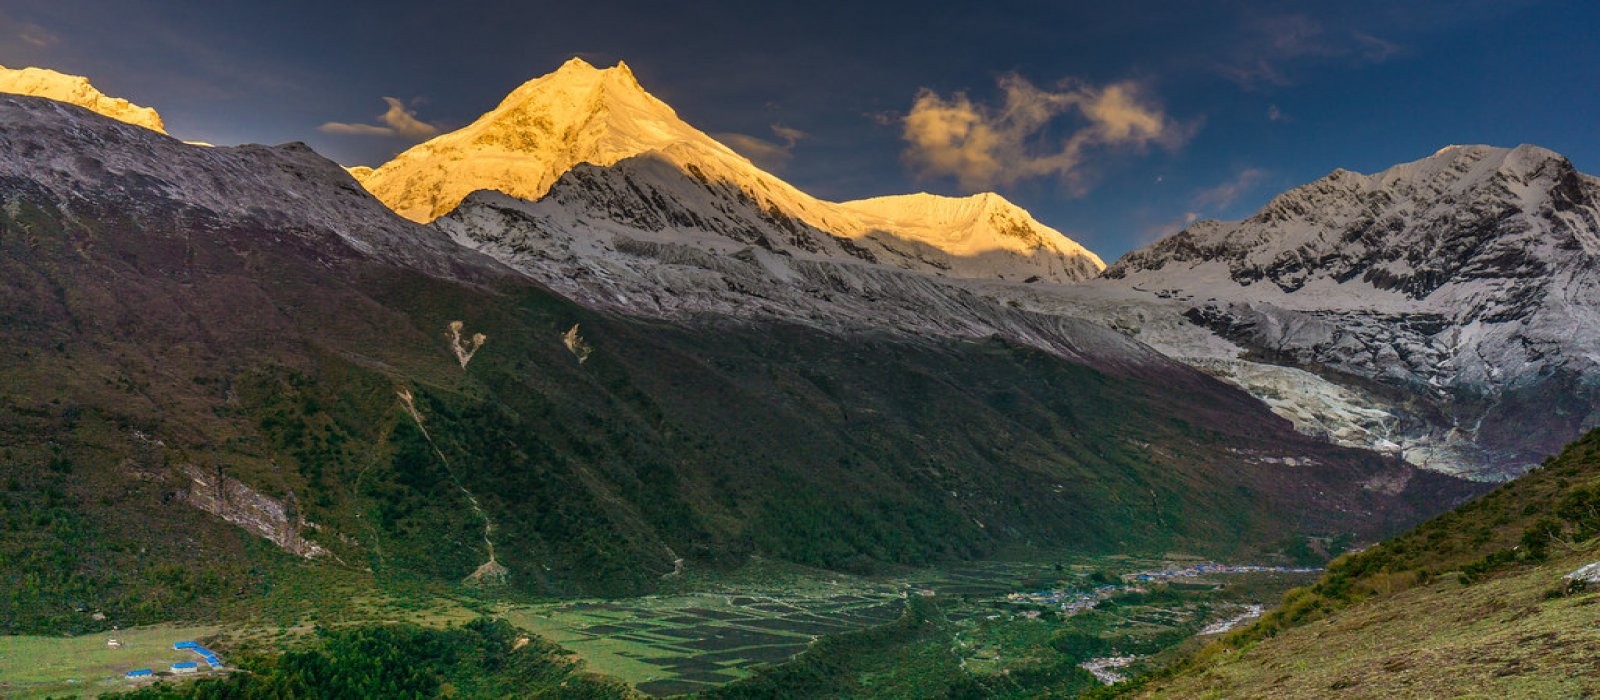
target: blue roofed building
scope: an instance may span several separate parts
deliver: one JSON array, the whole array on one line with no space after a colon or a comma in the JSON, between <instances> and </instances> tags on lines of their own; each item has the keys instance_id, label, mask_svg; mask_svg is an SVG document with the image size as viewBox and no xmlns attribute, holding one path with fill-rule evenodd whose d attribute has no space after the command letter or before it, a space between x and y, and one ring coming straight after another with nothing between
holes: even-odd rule
<instances>
[{"instance_id":1,"label":"blue roofed building","mask_svg":"<svg viewBox=\"0 0 1600 700\"><path fill-rule=\"evenodd\" d=\"M154 673L152 669L139 669L126 672L125 677L129 680L140 680L149 679L154 677Z\"/></svg>"},{"instance_id":2,"label":"blue roofed building","mask_svg":"<svg viewBox=\"0 0 1600 700\"><path fill-rule=\"evenodd\" d=\"M199 645L194 641L180 641L173 644L173 648L176 650L183 650L196 649Z\"/></svg>"},{"instance_id":3,"label":"blue roofed building","mask_svg":"<svg viewBox=\"0 0 1600 700\"><path fill-rule=\"evenodd\" d=\"M171 665L171 671L176 674L189 674L196 673L199 671L197 662L178 662Z\"/></svg>"}]
</instances>

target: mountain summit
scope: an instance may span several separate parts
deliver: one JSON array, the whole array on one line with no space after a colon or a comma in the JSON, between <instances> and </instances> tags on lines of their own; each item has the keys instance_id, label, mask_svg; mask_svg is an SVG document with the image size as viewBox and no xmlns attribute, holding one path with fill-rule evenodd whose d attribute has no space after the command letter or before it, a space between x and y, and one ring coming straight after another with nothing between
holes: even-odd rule
<instances>
[{"instance_id":1,"label":"mountain summit","mask_svg":"<svg viewBox=\"0 0 1600 700\"><path fill-rule=\"evenodd\" d=\"M499 105L465 127L409 149L364 177L363 184L400 215L426 223L454 209L470 192L490 188L520 199L540 199L561 175L581 163L609 166L624 158L686 142L725 158L739 157L729 149L680 120L671 107L644 91L624 62L603 70L575 57L552 73L529 81L506 96Z\"/></svg>"},{"instance_id":2,"label":"mountain summit","mask_svg":"<svg viewBox=\"0 0 1600 700\"><path fill-rule=\"evenodd\" d=\"M640 176L655 181L655 190L684 193L684 180L717 200L698 202L710 208L691 206L695 219L723 219L731 207L753 211L775 239L793 239L797 234L787 230L797 220L816 230L799 246L800 252L860 257L949 277L1007 278L1070 282L1094 276L1105 266L1097 256L996 194L961 198L912 195L838 204L818 199L767 172L712 137L683 121L670 106L646 92L624 62L603 70L574 57L552 73L527 82L470 125L414 147L373 171L351 170L367 189L402 216L425 223L451 212L475 190L494 190L520 200L542 200L562 177L581 164L609 168L637 156L667 163L670 170L639 165L625 175L589 174L587 179L632 179L633 184L615 183L624 190L636 190ZM742 239L761 238L741 231Z\"/></svg>"},{"instance_id":3,"label":"mountain summit","mask_svg":"<svg viewBox=\"0 0 1600 700\"><path fill-rule=\"evenodd\" d=\"M82 107L107 117L165 134L164 125L160 116L154 109L137 105L125 99L107 96L94 87L85 77L65 74L52 70L33 67L13 69L0 66L0 92L42 97Z\"/></svg>"}]
</instances>

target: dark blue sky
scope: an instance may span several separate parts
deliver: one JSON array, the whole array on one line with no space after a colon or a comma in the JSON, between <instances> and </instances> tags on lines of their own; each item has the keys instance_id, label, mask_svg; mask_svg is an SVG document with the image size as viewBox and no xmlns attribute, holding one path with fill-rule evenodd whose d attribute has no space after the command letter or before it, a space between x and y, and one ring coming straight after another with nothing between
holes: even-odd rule
<instances>
[{"instance_id":1,"label":"dark blue sky","mask_svg":"<svg viewBox=\"0 0 1600 700\"><path fill-rule=\"evenodd\" d=\"M1232 218L1250 213L1277 192L1343 167L1365 172L1425 156L1449 143L1539 144L1566 154L1584 171L1600 172L1600 3L1518 0L1427 2L992 2L988 3L660 2L82 2L75 0L9 0L0 11L0 65L37 65L89 76L103 91L158 109L174 136L220 143L305 141L342 164L375 164L410 144L406 137L339 134L318 130L325 122L376 123L387 96L403 99L419 120L448 129L469 122L516 86L576 55L605 66L624 58L646 87L707 133L742 134L785 145L773 124L804 132L777 168L781 175L818 196L841 199L918 190L958 195L979 187L996 189L1109 259L1175 228L1189 216ZM942 167L927 153L907 157L906 120L920 93L945 115L965 114L1001 138L993 150L976 141ZM1004 115L1001 80L1014 74L1036 89L1015 106L1057 105L1036 119ZM1134 128L1090 107L1119 105L1159 119ZM999 176L960 177L974 152L1000 160ZM1110 93L1132 96L1114 105L1101 99Z\"/></svg>"}]
</instances>

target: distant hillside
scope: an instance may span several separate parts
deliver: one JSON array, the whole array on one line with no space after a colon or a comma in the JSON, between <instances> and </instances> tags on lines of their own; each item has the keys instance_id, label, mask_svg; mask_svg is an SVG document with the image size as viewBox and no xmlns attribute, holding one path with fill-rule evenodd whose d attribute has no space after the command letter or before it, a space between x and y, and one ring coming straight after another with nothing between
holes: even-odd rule
<instances>
[{"instance_id":1,"label":"distant hillside","mask_svg":"<svg viewBox=\"0 0 1600 700\"><path fill-rule=\"evenodd\" d=\"M391 214L338 167L301 146L201 148L40 98L0 96L5 151L0 170L0 402L0 631L59 631L226 615L320 577L370 577L381 585L482 586L510 595L646 592L678 567L729 567L759 556L848 570L976 557L1008 547L1160 552L1178 548L1222 556L1277 548L1298 533L1382 536L1474 491L1470 484L1300 435L1244 393L1097 325L1063 319L1055 329L1074 351L1054 354L1001 338L949 339L867 330L833 333L802 325L707 319L670 323L589 311L428 229Z\"/></svg>"},{"instance_id":2,"label":"distant hillside","mask_svg":"<svg viewBox=\"0 0 1600 700\"><path fill-rule=\"evenodd\" d=\"M1595 624L1600 585L1572 586L1563 576L1600 559L1600 431L1595 430L1522 478L1394 539L1335 561L1319 583L1287 594L1282 606L1255 624L1204 650L1190 665L1140 691L1144 697L1325 697L1337 690L1341 697L1591 697L1600 690L1600 630Z\"/></svg>"}]
</instances>

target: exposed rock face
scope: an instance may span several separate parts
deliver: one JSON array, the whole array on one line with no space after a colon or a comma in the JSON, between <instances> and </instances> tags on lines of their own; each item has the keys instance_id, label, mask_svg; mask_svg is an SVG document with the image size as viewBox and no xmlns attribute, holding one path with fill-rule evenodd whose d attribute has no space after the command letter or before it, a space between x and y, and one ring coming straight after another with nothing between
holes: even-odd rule
<instances>
[{"instance_id":1,"label":"exposed rock face","mask_svg":"<svg viewBox=\"0 0 1600 700\"><path fill-rule=\"evenodd\" d=\"M1179 307L1188 319L1264 362L1307 369L1370 397L1390 416L1391 441L1414 462L1499 478L1520 473L1600 421L1600 358L1592 351L1600 336L1600 183L1557 154L1530 145L1511 149L1472 146L1446 148L1433 156L1370 176L1341 171L1280 196L1241 223L1203 222L1114 263L1106 272L1107 284Z\"/></svg>"},{"instance_id":2,"label":"exposed rock face","mask_svg":"<svg viewBox=\"0 0 1600 700\"><path fill-rule=\"evenodd\" d=\"M180 468L192 483L179 495L184 502L271 541L286 551L301 557L311 558L328 554L321 546L304 537L304 531L316 528L301 517L296 499L291 490L282 501L260 493L241 481L225 475L220 467L209 469L187 463Z\"/></svg>"},{"instance_id":3,"label":"exposed rock face","mask_svg":"<svg viewBox=\"0 0 1600 700\"><path fill-rule=\"evenodd\" d=\"M1568 592L1592 589L1600 585L1600 561L1586 565L1566 574L1562 578Z\"/></svg>"},{"instance_id":4,"label":"exposed rock face","mask_svg":"<svg viewBox=\"0 0 1600 700\"><path fill-rule=\"evenodd\" d=\"M0 92L42 97L82 107L110 118L165 134L164 124L160 116L154 109L137 105L123 98L109 97L98 90L84 77L64 74L51 70L32 67L12 69L0 65Z\"/></svg>"}]
</instances>

